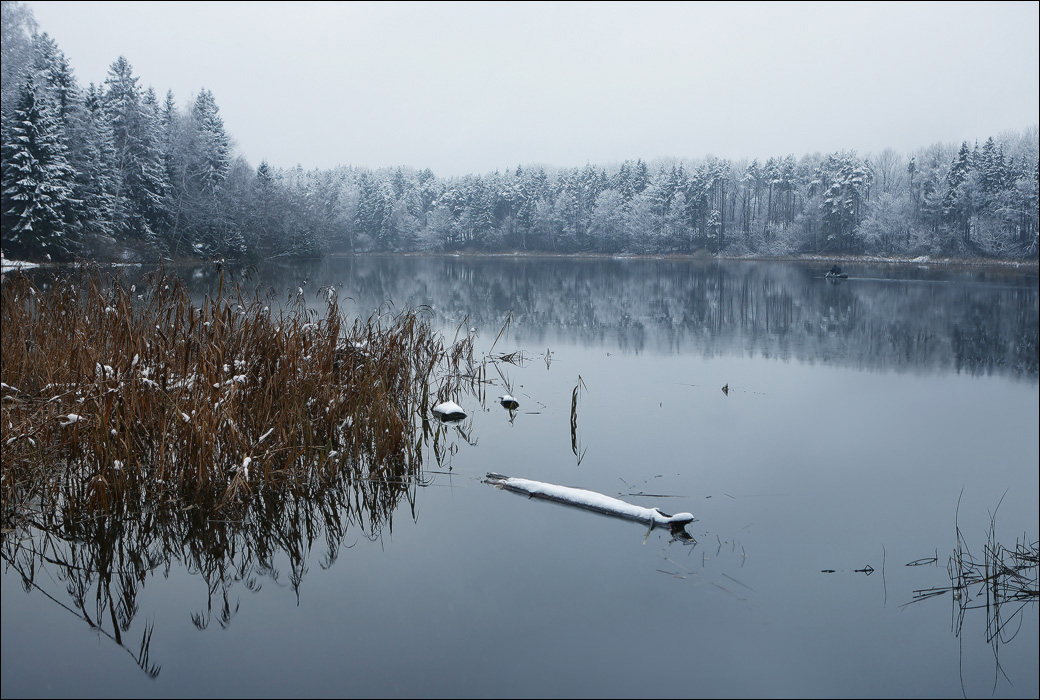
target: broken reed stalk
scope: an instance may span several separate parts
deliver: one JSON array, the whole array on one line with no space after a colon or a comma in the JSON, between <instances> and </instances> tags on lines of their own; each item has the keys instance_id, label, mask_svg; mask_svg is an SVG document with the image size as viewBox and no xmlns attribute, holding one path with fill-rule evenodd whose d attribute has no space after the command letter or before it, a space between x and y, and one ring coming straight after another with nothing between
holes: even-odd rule
<instances>
[{"instance_id":1,"label":"broken reed stalk","mask_svg":"<svg viewBox=\"0 0 1040 700\"><path fill-rule=\"evenodd\" d=\"M581 390L588 391L581 376L579 374L578 382L572 392L572 396L570 420L570 433L571 437L572 451L576 458L579 467L584 457L585 449L581 449L578 437L577 414L578 403Z\"/></svg>"},{"instance_id":2,"label":"broken reed stalk","mask_svg":"<svg viewBox=\"0 0 1040 700\"><path fill-rule=\"evenodd\" d=\"M912 602L918 602L952 592L956 605L954 612L954 630L959 637L968 611L978 609L986 610L986 638L997 656L999 645L1013 639L1020 628L1021 616L1026 607L1035 605L1040 598L1038 583L1038 570L1040 566L1040 541L1017 540L1012 548L998 542L996 532L996 510L991 514L987 537L980 557L972 553L959 524L960 497L955 520L956 546L947 563L950 585L916 590ZM906 567L937 563L938 556L909 562ZM1019 624L1013 624L1017 617Z\"/></svg>"},{"instance_id":3,"label":"broken reed stalk","mask_svg":"<svg viewBox=\"0 0 1040 700\"><path fill-rule=\"evenodd\" d=\"M422 314L410 310L347 323L341 315L334 290L326 290L326 313L308 310L302 292L284 309L274 311L259 295L221 284L217 296L195 305L182 281L160 269L135 284L92 268L56 280L44 291L21 273L5 277L0 291L2 318L2 518L5 529L37 513L58 513L67 520L137 507L198 507L216 512L272 489L303 495L335 482L345 472L356 478L398 479L417 470L421 456L413 439L415 415L424 413L430 384L441 371L451 376L471 353L469 336L447 346Z\"/></svg>"}]
</instances>

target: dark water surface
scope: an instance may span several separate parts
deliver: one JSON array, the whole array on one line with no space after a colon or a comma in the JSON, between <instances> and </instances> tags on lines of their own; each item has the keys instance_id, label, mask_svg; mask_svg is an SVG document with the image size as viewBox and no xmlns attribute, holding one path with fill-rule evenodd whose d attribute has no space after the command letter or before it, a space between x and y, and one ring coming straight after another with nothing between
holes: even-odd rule
<instances>
[{"instance_id":1,"label":"dark water surface","mask_svg":"<svg viewBox=\"0 0 1040 700\"><path fill-rule=\"evenodd\" d=\"M249 278L283 297L300 289L317 301L321 286L336 285L348 311L366 316L383 303L432 307L435 324L449 332L475 328L480 352L488 352L510 314L492 355L523 351L523 362L489 364L487 396L458 395L470 418L442 430L437 446L427 445L424 481L404 486L389 510L303 505L288 524L257 523L225 559L207 558L206 525L144 555L125 552L118 569L98 572L90 541L5 538L2 586L3 696L325 695L344 696L739 696L1038 697L1039 626L1036 603L963 610L950 593L914 603L915 591L947 586L957 524L973 554L981 556L993 515L997 543L1036 542L1039 512L1038 285L1036 275L881 266L849 269L850 280L832 283L812 264L468 258L362 258L259 268ZM694 513L693 544L636 524L518 496L481 482L489 471L597 491L641 505ZM200 293L216 290L213 270L185 271ZM507 385L521 404L513 416L494 401ZM995 612L1006 625L995 642L986 637ZM102 630L87 624L79 600ZM571 402L579 386L574 431Z\"/></svg>"}]
</instances>

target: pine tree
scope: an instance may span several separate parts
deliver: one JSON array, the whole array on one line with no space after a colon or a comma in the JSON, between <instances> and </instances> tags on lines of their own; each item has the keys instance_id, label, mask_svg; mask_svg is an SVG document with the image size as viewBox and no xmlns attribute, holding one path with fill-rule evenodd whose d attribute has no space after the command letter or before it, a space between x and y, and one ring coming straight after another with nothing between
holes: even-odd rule
<instances>
[{"instance_id":1,"label":"pine tree","mask_svg":"<svg viewBox=\"0 0 1040 700\"><path fill-rule=\"evenodd\" d=\"M638 194L644 191L650 182L650 175L648 166L642 159L638 159L632 174L632 183L634 194Z\"/></svg>"},{"instance_id":2,"label":"pine tree","mask_svg":"<svg viewBox=\"0 0 1040 700\"><path fill-rule=\"evenodd\" d=\"M70 184L73 194L67 216L68 229L87 240L97 231L91 219L100 214L91 207L95 197L95 191L90 181L92 172L96 172L96 145L90 142L92 125L90 116L87 112L86 100L78 85L68 60L52 38L46 33L34 36L33 41L34 60L33 69L39 90L45 91L48 103L54 105L54 112L60 127L59 137L65 147L69 164L75 174Z\"/></svg>"},{"instance_id":3,"label":"pine tree","mask_svg":"<svg viewBox=\"0 0 1040 700\"><path fill-rule=\"evenodd\" d=\"M257 167L253 184L251 213L247 218L247 229L253 237L251 242L255 253L266 255L284 253L278 246L278 237L284 227L281 223L285 208L278 201L281 193L276 175L265 160Z\"/></svg>"},{"instance_id":4,"label":"pine tree","mask_svg":"<svg viewBox=\"0 0 1040 700\"><path fill-rule=\"evenodd\" d=\"M873 174L868 165L851 153L836 153L828 157L818 169L815 178L823 195L821 207L822 227L832 250L859 252L860 241L855 236L856 230L863 217L863 205L868 196L873 179Z\"/></svg>"},{"instance_id":5,"label":"pine tree","mask_svg":"<svg viewBox=\"0 0 1040 700\"><path fill-rule=\"evenodd\" d=\"M151 179L150 184L157 196L146 200L150 207L145 209L145 214L156 233L168 227L169 211L165 195L170 190L171 185L164 166L162 116L156 93L150 86L143 93L141 104L144 117L143 124L145 135L143 142Z\"/></svg>"},{"instance_id":6,"label":"pine tree","mask_svg":"<svg viewBox=\"0 0 1040 700\"><path fill-rule=\"evenodd\" d=\"M623 201L627 203L631 200L635 193L632 177L632 168L630 162L626 160L622 162L617 173L613 177L608 186L621 194Z\"/></svg>"},{"instance_id":7,"label":"pine tree","mask_svg":"<svg viewBox=\"0 0 1040 700\"><path fill-rule=\"evenodd\" d=\"M975 164L980 177L981 193L980 207L991 209L998 205L999 201L1012 184L1003 148L995 143L994 139L990 136L983 146Z\"/></svg>"},{"instance_id":8,"label":"pine tree","mask_svg":"<svg viewBox=\"0 0 1040 700\"><path fill-rule=\"evenodd\" d=\"M219 109L211 93L203 88L193 103L189 127L193 132L191 141L193 148L191 155L193 162L189 168L197 188L202 191L213 191L226 179L230 166L230 140L225 131L223 121L219 114Z\"/></svg>"},{"instance_id":9,"label":"pine tree","mask_svg":"<svg viewBox=\"0 0 1040 700\"><path fill-rule=\"evenodd\" d=\"M83 234L88 245L103 238L109 238L115 234L116 184L113 177L115 162L112 131L105 115L100 91L91 82L85 96L82 123L82 140L75 165L76 169L75 195L82 203L83 216L81 223Z\"/></svg>"},{"instance_id":10,"label":"pine tree","mask_svg":"<svg viewBox=\"0 0 1040 700\"><path fill-rule=\"evenodd\" d=\"M174 158L174 148L180 123L180 117L177 110L173 92L168 90L159 113L160 150L162 154L162 160L167 182L171 183L167 193L168 197L172 195L172 190L176 188L177 183L176 168ZM167 208L173 210L168 203Z\"/></svg>"},{"instance_id":11,"label":"pine tree","mask_svg":"<svg viewBox=\"0 0 1040 700\"><path fill-rule=\"evenodd\" d=\"M390 226L392 210L392 199L389 186L378 177L362 172L358 182L359 189L357 202L352 218L355 229L364 234L382 250L386 251L393 250L395 243L393 232Z\"/></svg>"},{"instance_id":12,"label":"pine tree","mask_svg":"<svg viewBox=\"0 0 1040 700\"><path fill-rule=\"evenodd\" d=\"M908 184L908 190L911 203L910 224L916 223L919 207L919 198L918 193L914 186L914 179L917 172L916 156L911 156L907 164Z\"/></svg>"},{"instance_id":13,"label":"pine tree","mask_svg":"<svg viewBox=\"0 0 1040 700\"><path fill-rule=\"evenodd\" d=\"M73 172L68 163L65 147L61 140L61 128L52 108L38 89L31 75L27 80L3 140L2 177L2 225L4 246L11 254L37 258L47 256L67 258L74 252L75 245L65 226L73 200L71 186Z\"/></svg>"},{"instance_id":14,"label":"pine tree","mask_svg":"<svg viewBox=\"0 0 1040 700\"><path fill-rule=\"evenodd\" d=\"M153 121L156 115L150 114L129 62L121 56L110 68L105 84L104 103L107 116L112 128L115 157L116 203L116 229L122 236L155 243L157 230L163 222L165 211L163 196L165 190L160 155L156 141L157 131Z\"/></svg>"},{"instance_id":15,"label":"pine tree","mask_svg":"<svg viewBox=\"0 0 1040 700\"><path fill-rule=\"evenodd\" d=\"M173 107L169 105L160 111L160 138L165 138L169 146L165 154L166 168L172 187L168 200L172 218L172 234L176 248L185 237L194 250L210 254L229 253L225 249L226 233L230 228L226 208L219 204L222 194L221 190L230 170L230 140L225 131L219 111L210 91L203 89L197 96L186 116L179 121L166 114Z\"/></svg>"},{"instance_id":16,"label":"pine tree","mask_svg":"<svg viewBox=\"0 0 1040 700\"><path fill-rule=\"evenodd\" d=\"M627 242L625 234L624 219L625 212L624 201L620 193L615 190L608 188L599 193L596 200L590 224L590 233L594 238L594 249L605 252L620 252L624 250Z\"/></svg>"},{"instance_id":17,"label":"pine tree","mask_svg":"<svg viewBox=\"0 0 1040 700\"><path fill-rule=\"evenodd\" d=\"M946 178L946 187L942 201L943 213L943 221L967 243L969 239L970 229L970 220L972 213L972 192L967 181L973 165L970 151L966 140L961 146L957 156L951 165Z\"/></svg>"},{"instance_id":18,"label":"pine tree","mask_svg":"<svg viewBox=\"0 0 1040 700\"><path fill-rule=\"evenodd\" d=\"M33 59L32 38L36 31L37 26L31 9L26 4L4 0L0 5L0 50L2 57L0 64L0 112L5 120L20 100L22 84L27 73L31 68Z\"/></svg>"}]
</instances>

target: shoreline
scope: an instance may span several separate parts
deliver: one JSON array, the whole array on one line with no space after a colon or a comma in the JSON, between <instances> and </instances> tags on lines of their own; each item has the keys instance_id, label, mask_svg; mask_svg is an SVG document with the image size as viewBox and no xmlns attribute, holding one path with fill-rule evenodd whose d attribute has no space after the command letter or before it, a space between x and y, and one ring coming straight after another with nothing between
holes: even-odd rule
<instances>
[{"instance_id":1,"label":"shoreline","mask_svg":"<svg viewBox=\"0 0 1040 700\"><path fill-rule=\"evenodd\" d=\"M912 257L865 255L818 255L764 256L760 255L738 256L696 254L667 254L645 255L597 253L498 252L460 251L456 252L345 252L329 253L328 258L369 257L436 257L469 258L588 259L687 261L709 262L714 261L780 262L803 263L940 266L965 269L984 268L1040 271L1040 260L939 257L925 255Z\"/></svg>"},{"instance_id":2,"label":"shoreline","mask_svg":"<svg viewBox=\"0 0 1040 700\"><path fill-rule=\"evenodd\" d=\"M618 254L586 252L582 253L560 253L524 251L502 252L459 251L454 252L409 251L405 252L331 252L325 258L373 257L490 258L527 259L654 260L680 262L685 261L709 262L713 261L811 263L827 264L908 265L927 267L945 267L957 269L984 269L1040 272L1040 260L941 257L926 255L912 257L867 255L798 255L776 256L751 255L743 256L713 255L700 253L688 254L658 254L652 255ZM4 258L2 262L2 272L90 264L117 266L137 266L150 264L146 262L129 263L122 261L83 260L72 262L52 262L42 263ZM162 259L164 265L203 265L214 261L201 259L184 259L178 260ZM316 260L322 257L303 257L298 260ZM228 259L229 262L249 262L242 259Z\"/></svg>"}]
</instances>

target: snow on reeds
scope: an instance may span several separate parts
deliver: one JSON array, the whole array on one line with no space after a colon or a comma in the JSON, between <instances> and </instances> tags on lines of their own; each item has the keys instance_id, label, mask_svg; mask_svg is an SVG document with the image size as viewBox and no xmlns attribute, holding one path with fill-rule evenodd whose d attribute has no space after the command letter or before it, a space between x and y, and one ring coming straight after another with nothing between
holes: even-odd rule
<instances>
[{"instance_id":1,"label":"snow on reeds","mask_svg":"<svg viewBox=\"0 0 1040 700\"><path fill-rule=\"evenodd\" d=\"M305 497L345 478L399 480L418 469L416 418L424 415L437 377L458 385L459 365L473 355L468 336L446 345L423 314L410 310L347 323L341 315L334 293L324 295L325 313L309 312L301 295L285 309L273 310L258 294L220 285L217 295L195 306L181 280L159 269L134 285L117 276L89 270L56 280L44 291L19 272L5 277L2 286L2 503L4 527L39 512L74 518L148 508L200 508L211 513L237 508L262 493L275 491Z\"/></svg>"}]
</instances>

